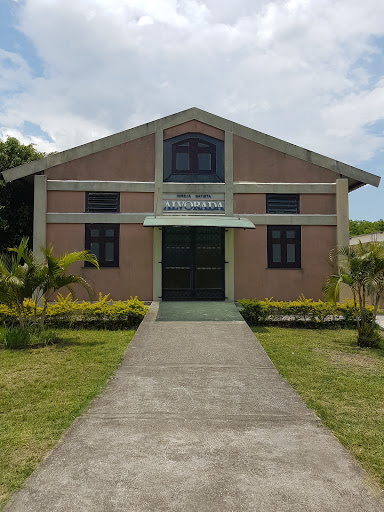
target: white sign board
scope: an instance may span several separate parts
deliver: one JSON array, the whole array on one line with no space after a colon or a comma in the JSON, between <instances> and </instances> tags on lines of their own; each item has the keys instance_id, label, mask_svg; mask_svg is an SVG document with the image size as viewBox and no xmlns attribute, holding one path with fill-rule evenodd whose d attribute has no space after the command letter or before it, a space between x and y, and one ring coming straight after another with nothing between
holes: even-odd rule
<instances>
[{"instance_id":1,"label":"white sign board","mask_svg":"<svg viewBox=\"0 0 384 512\"><path fill-rule=\"evenodd\" d=\"M217 194L176 193L163 193L163 213L178 213L201 214L225 214L225 193Z\"/></svg>"}]
</instances>

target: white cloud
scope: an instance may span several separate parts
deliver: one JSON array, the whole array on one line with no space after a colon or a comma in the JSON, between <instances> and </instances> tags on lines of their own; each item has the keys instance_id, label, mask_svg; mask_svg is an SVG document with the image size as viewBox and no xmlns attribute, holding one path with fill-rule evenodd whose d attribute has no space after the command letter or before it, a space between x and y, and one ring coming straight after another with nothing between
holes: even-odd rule
<instances>
[{"instance_id":1,"label":"white cloud","mask_svg":"<svg viewBox=\"0 0 384 512\"><path fill-rule=\"evenodd\" d=\"M361 92L349 94L336 104L328 107L324 109L323 116L331 124L330 133L334 135L351 136L358 129L376 122L383 118L384 110L384 78L376 84L374 88L368 91L365 90ZM348 125L344 122L348 118Z\"/></svg>"},{"instance_id":2,"label":"white cloud","mask_svg":"<svg viewBox=\"0 0 384 512\"><path fill-rule=\"evenodd\" d=\"M29 67L25 60L18 54L6 51L0 48L0 91L12 91L19 90L30 77L30 72Z\"/></svg>"},{"instance_id":3,"label":"white cloud","mask_svg":"<svg viewBox=\"0 0 384 512\"><path fill-rule=\"evenodd\" d=\"M196 106L295 143L351 163L371 158L383 144L383 134L372 131L372 124L383 119L383 69L374 68L383 51L376 38L384 36L384 3L379 0L258 0L239 0L235 2L215 0L26 0L18 6L20 30L31 40L43 64L43 76L33 77L22 57L15 54L5 56L13 63L8 72L2 64L5 54L0 54L1 85L8 90L8 95L0 97L0 134L12 131L23 134L23 121L35 122L55 143L36 140L40 147L64 149L192 106Z\"/></svg>"},{"instance_id":4,"label":"white cloud","mask_svg":"<svg viewBox=\"0 0 384 512\"><path fill-rule=\"evenodd\" d=\"M27 145L34 144L35 148L41 152L50 153L56 151L56 144L48 142L40 137L34 136L27 136L21 131L17 129L4 128L0 128L0 140L5 140L9 137L14 137L18 139L21 143Z\"/></svg>"},{"instance_id":5,"label":"white cloud","mask_svg":"<svg viewBox=\"0 0 384 512\"><path fill-rule=\"evenodd\" d=\"M145 15L140 18L137 23L138 26L153 25L154 23L153 17Z\"/></svg>"}]
</instances>

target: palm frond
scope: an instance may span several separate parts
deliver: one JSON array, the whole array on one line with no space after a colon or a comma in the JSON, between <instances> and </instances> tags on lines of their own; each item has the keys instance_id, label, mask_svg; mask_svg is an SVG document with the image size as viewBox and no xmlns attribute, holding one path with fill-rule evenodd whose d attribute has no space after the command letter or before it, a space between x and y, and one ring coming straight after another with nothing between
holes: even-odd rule
<instances>
[{"instance_id":1,"label":"palm frond","mask_svg":"<svg viewBox=\"0 0 384 512\"><path fill-rule=\"evenodd\" d=\"M23 259L29 258L29 254L28 247L29 237L23 237L18 247L8 248L8 251L12 252L16 254L16 264L20 264Z\"/></svg>"},{"instance_id":2,"label":"palm frond","mask_svg":"<svg viewBox=\"0 0 384 512\"><path fill-rule=\"evenodd\" d=\"M76 262L83 261L88 262L92 264L97 268L99 268L99 265L97 259L94 254L90 253L90 251L86 250L85 251L81 251L66 253L60 257L58 259L60 266L65 269L70 265Z\"/></svg>"},{"instance_id":3,"label":"palm frond","mask_svg":"<svg viewBox=\"0 0 384 512\"><path fill-rule=\"evenodd\" d=\"M91 297L93 292L92 288L84 278L75 274L66 274L67 267L73 263L81 261L87 261L99 268L96 257L88 251L77 251L70 253L66 253L62 256L55 257L52 245L41 249L43 260L38 259L34 253L28 248L28 238L23 238L18 247L10 248L7 254L0 254L0 301L9 305L17 306L20 315L22 316L22 305L24 298L40 298L65 287L73 294L72 284L78 284L85 288ZM24 321L20 316L19 320Z\"/></svg>"},{"instance_id":4,"label":"palm frond","mask_svg":"<svg viewBox=\"0 0 384 512\"><path fill-rule=\"evenodd\" d=\"M67 288L74 297L75 295L72 285L77 284L81 285L87 292L92 299L93 295L93 289L89 283L82 277L78 275L74 274L69 274L67 275L62 275L57 278L55 282L55 286L52 290L52 292L57 291L62 288Z\"/></svg>"}]
</instances>

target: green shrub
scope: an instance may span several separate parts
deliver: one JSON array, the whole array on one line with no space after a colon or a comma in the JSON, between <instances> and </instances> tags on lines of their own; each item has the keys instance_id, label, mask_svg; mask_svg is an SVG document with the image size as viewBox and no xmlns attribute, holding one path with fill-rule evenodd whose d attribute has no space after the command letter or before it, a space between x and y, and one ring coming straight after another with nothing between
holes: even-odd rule
<instances>
[{"instance_id":1,"label":"green shrub","mask_svg":"<svg viewBox=\"0 0 384 512\"><path fill-rule=\"evenodd\" d=\"M238 301L241 306L240 312L245 320L249 325L253 325L264 324L269 315L268 310L267 298L265 301L260 301L256 299L251 300L249 299L243 299Z\"/></svg>"},{"instance_id":2,"label":"green shrub","mask_svg":"<svg viewBox=\"0 0 384 512\"><path fill-rule=\"evenodd\" d=\"M34 326L26 326L22 327L16 324L15 326L5 327L2 333L0 342L3 347L10 350L31 348L45 346L56 343L59 341L58 331L54 329L47 329L36 325Z\"/></svg>"},{"instance_id":3,"label":"green shrub","mask_svg":"<svg viewBox=\"0 0 384 512\"><path fill-rule=\"evenodd\" d=\"M10 325L14 323L17 319L17 315L16 310L15 308L11 308L4 304L0 304L0 324L3 325Z\"/></svg>"},{"instance_id":4,"label":"green shrub","mask_svg":"<svg viewBox=\"0 0 384 512\"><path fill-rule=\"evenodd\" d=\"M144 317L148 309L144 304L135 297L125 301L115 301L109 300L109 295L103 296L101 293L97 302L90 302L73 300L70 294L65 297L59 294L55 302L49 303L47 307L45 325L51 328L76 328L109 329L113 330L122 329L129 329L137 327ZM3 325L12 326L17 319L17 313L15 309L0 303L0 321ZM39 307L35 308L35 302L27 298L24 302L24 308L26 312L26 317L30 320L32 324L36 324L41 316L43 308Z\"/></svg>"},{"instance_id":5,"label":"green shrub","mask_svg":"<svg viewBox=\"0 0 384 512\"><path fill-rule=\"evenodd\" d=\"M240 312L249 325L263 325L280 323L281 324L290 326L321 327L350 327L354 328L356 325L356 319L360 314L359 310L355 308L353 301L347 301L343 304L339 303L333 304L329 302L317 301L300 296L299 300L293 301L274 301L273 298L263 300L253 299L243 299L238 301L241 307ZM373 315L373 306L367 306L367 321L371 323Z\"/></svg>"},{"instance_id":6,"label":"green shrub","mask_svg":"<svg viewBox=\"0 0 384 512\"><path fill-rule=\"evenodd\" d=\"M381 337L380 335L378 326L372 327L370 323L367 323L365 326L361 327L359 333L357 341L358 346L365 348L375 348L379 346L381 341Z\"/></svg>"},{"instance_id":7,"label":"green shrub","mask_svg":"<svg viewBox=\"0 0 384 512\"><path fill-rule=\"evenodd\" d=\"M109 295L104 296L100 293L98 302L91 303L85 301L81 302L73 301L69 294L66 298L59 294L57 300L53 303L48 305L47 311L46 324L50 326L63 327L74 327L104 329L130 329L138 326L144 317L148 309L144 304L135 297L125 301L113 301L109 300Z\"/></svg>"},{"instance_id":8,"label":"green shrub","mask_svg":"<svg viewBox=\"0 0 384 512\"><path fill-rule=\"evenodd\" d=\"M2 343L6 349L14 350L19 349L25 349L30 345L32 340L32 336L31 329L28 327L12 326L14 327L6 327L2 336Z\"/></svg>"},{"instance_id":9,"label":"green shrub","mask_svg":"<svg viewBox=\"0 0 384 512\"><path fill-rule=\"evenodd\" d=\"M34 344L39 345L53 345L59 341L59 335L57 329L47 328L37 328L33 333L33 340Z\"/></svg>"}]
</instances>

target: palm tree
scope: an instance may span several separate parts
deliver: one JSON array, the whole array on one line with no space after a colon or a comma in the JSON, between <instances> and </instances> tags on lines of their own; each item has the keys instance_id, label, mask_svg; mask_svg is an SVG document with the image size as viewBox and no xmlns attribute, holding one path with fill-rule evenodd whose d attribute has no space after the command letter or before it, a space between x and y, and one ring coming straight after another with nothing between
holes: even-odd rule
<instances>
[{"instance_id":1,"label":"palm tree","mask_svg":"<svg viewBox=\"0 0 384 512\"><path fill-rule=\"evenodd\" d=\"M99 268L97 257L88 251L78 251L67 253L56 258L53 253L53 246L41 249L45 262L41 267L41 275L40 280L41 284L38 288L37 294L41 295L36 297L36 304L40 298L44 298L43 310L41 318L42 325L45 320L48 301L52 294L64 287L74 296L73 284L79 284L85 288L90 298L94 295L92 288L84 278L76 274L67 274L65 270L72 264L79 261L85 261L90 263Z\"/></svg>"},{"instance_id":2,"label":"palm tree","mask_svg":"<svg viewBox=\"0 0 384 512\"><path fill-rule=\"evenodd\" d=\"M68 274L67 269L70 264L80 261L87 261L99 268L96 257L88 251L70 252L58 257L54 256L52 246L40 249L44 260L40 261L28 247L28 238L23 238L18 247L8 249L9 253L0 255L0 301L11 307L16 307L19 321L21 328L25 325L27 317L23 303L25 299L35 299L35 321L37 304L43 299L43 311L41 317L41 324L44 324L48 301L52 294L64 286L74 295L72 284L80 284L86 289L90 297L92 296L92 289L85 279L76 274Z\"/></svg>"},{"instance_id":3,"label":"palm tree","mask_svg":"<svg viewBox=\"0 0 384 512\"><path fill-rule=\"evenodd\" d=\"M380 300L383 295L384 289L384 244L376 242L371 242L363 245L360 241L356 246L348 247L339 247L331 251L330 258L332 262L338 261L336 273L328 277L323 287L324 295L327 300L337 301L342 283L349 286L352 292L354 302L356 311L356 318L358 333L358 338L357 343L361 346L373 346L377 340L375 329L375 323L376 315ZM373 304L374 308L372 320L369 322L366 308L368 295L373 298Z\"/></svg>"},{"instance_id":4,"label":"palm tree","mask_svg":"<svg viewBox=\"0 0 384 512\"><path fill-rule=\"evenodd\" d=\"M12 249L13 254L6 253L0 255L0 302L12 307L16 308L19 321L21 327L25 325L26 316L23 303L25 298L31 298L37 286L37 276L39 269L38 263L32 253L28 248L28 238L23 238L18 247Z\"/></svg>"}]
</instances>

